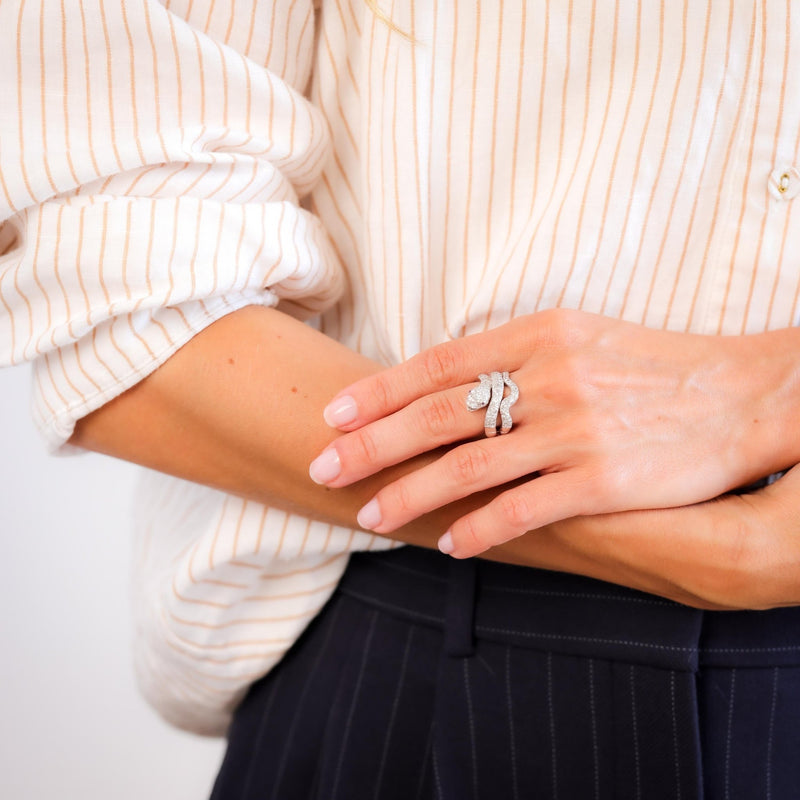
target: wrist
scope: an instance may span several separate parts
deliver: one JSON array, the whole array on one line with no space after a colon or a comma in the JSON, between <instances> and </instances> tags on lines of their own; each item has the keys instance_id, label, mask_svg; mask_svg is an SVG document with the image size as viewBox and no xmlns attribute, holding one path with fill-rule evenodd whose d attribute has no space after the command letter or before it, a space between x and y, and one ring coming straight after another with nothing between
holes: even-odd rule
<instances>
[{"instance_id":1,"label":"wrist","mask_svg":"<svg viewBox=\"0 0 800 800\"><path fill-rule=\"evenodd\" d=\"M744 463L758 465L759 478L786 469L800 461L800 359L796 356L800 350L800 329L790 328L742 337L743 345L739 350L739 361L736 371L737 389L743 398L740 421L740 438Z\"/></svg>"}]
</instances>

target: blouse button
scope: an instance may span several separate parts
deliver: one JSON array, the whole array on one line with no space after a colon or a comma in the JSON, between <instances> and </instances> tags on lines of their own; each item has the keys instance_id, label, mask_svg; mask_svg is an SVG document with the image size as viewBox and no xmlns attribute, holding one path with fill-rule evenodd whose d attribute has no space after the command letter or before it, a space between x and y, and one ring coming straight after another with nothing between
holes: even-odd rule
<instances>
[{"instance_id":1,"label":"blouse button","mask_svg":"<svg viewBox=\"0 0 800 800\"><path fill-rule=\"evenodd\" d=\"M800 171L794 166L776 168L771 172L768 181L768 186L770 194L775 198L779 200L790 200L800 193Z\"/></svg>"}]
</instances>

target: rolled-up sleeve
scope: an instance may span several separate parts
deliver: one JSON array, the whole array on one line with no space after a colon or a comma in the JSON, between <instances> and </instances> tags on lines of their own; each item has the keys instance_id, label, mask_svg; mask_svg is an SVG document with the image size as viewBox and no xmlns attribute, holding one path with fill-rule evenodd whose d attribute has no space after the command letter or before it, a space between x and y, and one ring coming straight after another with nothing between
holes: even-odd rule
<instances>
[{"instance_id":1,"label":"rolled-up sleeve","mask_svg":"<svg viewBox=\"0 0 800 800\"><path fill-rule=\"evenodd\" d=\"M342 270L320 222L300 204L320 175L329 146L325 119L304 97L313 55L314 13L311 1L171 4L169 11L154 1L88 0L67 11L60 0L0 4L0 109L0 365L34 361L34 417L53 449L70 438L75 422L147 376L199 331L227 313L250 304L276 305L283 300L301 313L313 314L333 304L342 290Z\"/></svg>"}]
</instances>

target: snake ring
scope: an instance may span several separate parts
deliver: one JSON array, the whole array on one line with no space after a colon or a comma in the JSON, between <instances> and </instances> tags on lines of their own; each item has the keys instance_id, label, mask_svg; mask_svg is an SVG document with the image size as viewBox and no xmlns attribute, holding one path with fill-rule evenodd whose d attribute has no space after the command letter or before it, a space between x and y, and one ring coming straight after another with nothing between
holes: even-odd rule
<instances>
[{"instance_id":1,"label":"snake ring","mask_svg":"<svg viewBox=\"0 0 800 800\"><path fill-rule=\"evenodd\" d=\"M485 407L484 432L486 437L494 437L497 433L504 434L509 432L513 425L510 409L519 398L519 389L515 382L511 379L508 372L493 371L488 374L482 373L478 376L480 384L469 391L466 402L468 410L478 410ZM505 394L506 386L509 391Z\"/></svg>"}]
</instances>

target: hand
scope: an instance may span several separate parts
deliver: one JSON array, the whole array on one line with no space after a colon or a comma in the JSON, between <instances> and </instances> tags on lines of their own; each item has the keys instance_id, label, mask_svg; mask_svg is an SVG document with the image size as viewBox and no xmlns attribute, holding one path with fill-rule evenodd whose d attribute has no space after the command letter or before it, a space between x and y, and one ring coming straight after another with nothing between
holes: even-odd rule
<instances>
[{"instance_id":1,"label":"hand","mask_svg":"<svg viewBox=\"0 0 800 800\"><path fill-rule=\"evenodd\" d=\"M800 604L800 527L798 509L800 498L800 467L796 467L773 485L749 494L729 495L701 504L679 508L629 512L564 520L513 540L487 552L485 557L541 568L581 574L645 591L691 606L712 610L763 609Z\"/></svg>"},{"instance_id":2,"label":"hand","mask_svg":"<svg viewBox=\"0 0 800 800\"><path fill-rule=\"evenodd\" d=\"M797 426L796 330L730 338L667 332L576 311L554 310L522 317L492 331L436 346L403 364L360 381L342 391L326 409L326 420L347 434L334 442L312 465L312 478L331 487L347 486L392 465L444 445L451 448L436 461L384 487L358 516L362 527L386 534L420 515L487 488L516 483L486 505L457 520L439 544L442 549L459 557L471 556L512 538L562 519L629 510L674 507L701 502L800 460L792 425ZM468 412L464 401L479 372L509 370L522 396L513 408L514 428L508 436L483 439L483 412Z\"/></svg>"}]
</instances>

